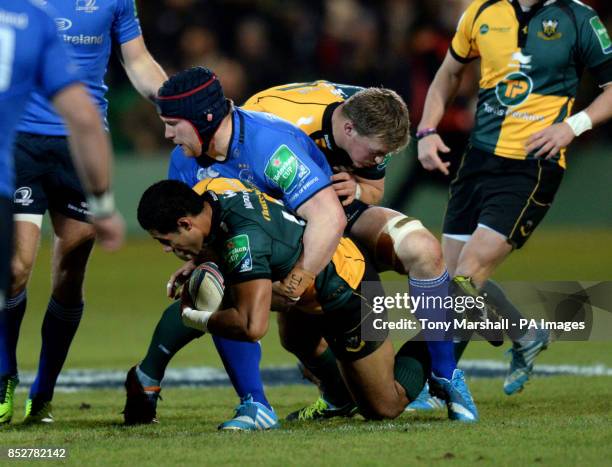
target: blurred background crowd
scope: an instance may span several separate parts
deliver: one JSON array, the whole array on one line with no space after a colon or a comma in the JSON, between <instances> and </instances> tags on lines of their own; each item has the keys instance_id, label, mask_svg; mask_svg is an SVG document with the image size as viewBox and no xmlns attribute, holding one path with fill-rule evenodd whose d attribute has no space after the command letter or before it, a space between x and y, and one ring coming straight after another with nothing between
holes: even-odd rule
<instances>
[{"instance_id":1,"label":"blurred background crowd","mask_svg":"<svg viewBox=\"0 0 612 467\"><path fill-rule=\"evenodd\" d=\"M226 95L239 105L254 93L274 85L323 79L351 85L388 87L398 92L409 106L413 131L419 121L428 88L447 51L460 16L472 0L385 0L375 1L353 0L136 0L144 37L151 53L169 74L196 65L208 66L215 71L223 84ZM109 87L109 119L116 151L127 163L129 155L165 162L173 145L163 138L163 127L151 103L141 98L130 85L115 57L111 62L107 76ZM425 187L446 187L459 164L451 161L451 177L424 170L418 162L414 145L393 161L394 176L388 176L385 204L399 210L406 209L406 203ZM474 61L466 73L456 99L438 127L451 151L446 160L457 161L464 150L472 126L478 86L478 62ZM612 136L609 124L583 135L571 148L572 168L583 163L577 156L594 147L599 159L609 153ZM599 92L590 75L585 73L575 109L580 109ZM612 0L583 0L595 9L612 33Z\"/></svg>"},{"instance_id":2,"label":"blurred background crowd","mask_svg":"<svg viewBox=\"0 0 612 467\"><path fill-rule=\"evenodd\" d=\"M362 86L384 86L395 90L408 102L413 126L419 121L427 89L446 52L460 16L471 0L383 0L377 1L333 0L136 0L144 36L150 51L169 74L196 65L208 66L218 73L228 97L240 104L252 94L273 85L321 79ZM112 63L107 76L111 106L110 120L114 143L119 153L128 151L142 156L164 153L171 147L163 138L162 127L151 105L135 94L118 63ZM478 67L473 65L454 104L441 125L450 146L459 151L471 126L477 86ZM594 7L612 32L612 2L608 0L585 0ZM582 82L581 101L590 100L597 91L588 75ZM612 137L601 132L591 132L589 139L605 138L611 143Z\"/></svg>"}]
</instances>

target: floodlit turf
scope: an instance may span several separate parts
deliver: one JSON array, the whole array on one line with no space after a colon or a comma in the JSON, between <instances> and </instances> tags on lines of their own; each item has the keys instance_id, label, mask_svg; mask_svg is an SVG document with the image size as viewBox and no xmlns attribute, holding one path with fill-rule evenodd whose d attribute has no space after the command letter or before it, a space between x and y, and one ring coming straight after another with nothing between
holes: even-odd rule
<instances>
[{"instance_id":1,"label":"floodlit turf","mask_svg":"<svg viewBox=\"0 0 612 467\"><path fill-rule=\"evenodd\" d=\"M119 425L124 399L120 391L93 391L56 394L54 414L59 422L50 427L20 427L25 393L17 393L18 412L13 425L0 429L0 446L68 446L70 463L81 465L343 465L607 465L612 455L612 378L551 377L534 379L523 393L509 398L502 393L501 379L481 379L469 381L483 419L477 426L450 424L442 412L426 415L405 415L393 422L365 422L359 419L284 426L282 430L268 433L242 434L217 434L216 425L229 417L237 400L230 389L164 389L159 412L162 422L157 426L126 428ZM65 368L127 369L143 357L155 324L168 301L164 296L167 277L180 264L170 255L162 255L160 247L148 239L131 240L123 250L111 255L96 251L89 267L85 314ZM610 245L612 233L604 231L541 231L528 243L524 251L512 256L495 277L501 280L611 280L612 249L595 250L594 245ZM34 370L37 362L40 342L40 328L49 290L49 247L44 242L29 291L29 304L19 343L18 353L21 370ZM612 366L612 342L556 343L538 359L538 363ZM284 415L313 400L317 392L310 386L270 387L268 394L279 414ZM185 347L172 363L173 367L200 365L221 366L208 335ZM292 363L295 359L280 348L274 325L263 342L263 366ZM465 358L501 359L503 350L484 343L475 343L466 350Z\"/></svg>"},{"instance_id":2,"label":"floodlit turf","mask_svg":"<svg viewBox=\"0 0 612 467\"><path fill-rule=\"evenodd\" d=\"M154 327L163 310L170 302L165 296L165 287L168 277L181 264L171 255L163 254L159 245L149 239L131 240L120 252L112 254L95 251L88 269L86 285L86 306L83 318L68 359L67 368L128 368L144 356ZM496 275L497 280L612 280L612 248L596 250L591 246L612 244L612 233L604 230L582 231L550 231L542 230L520 251L509 258ZM40 328L49 293L49 244L44 243L28 291L28 310L24 319L18 350L21 370L32 370L36 368L40 343ZM579 355L572 363L582 364L597 363L612 365L612 346L608 343L596 342L577 350L573 344L563 344L564 349L558 359L552 350L544 355L542 360L551 363L563 363L566 356ZM222 366L209 337L205 336L184 348L171 364L176 367L197 365ZM263 341L263 365L291 364L295 360L280 348L274 325ZM480 342L468 348L465 358L502 358L502 351ZM385 279L398 280L399 275L385 274Z\"/></svg>"},{"instance_id":3,"label":"floodlit turf","mask_svg":"<svg viewBox=\"0 0 612 467\"><path fill-rule=\"evenodd\" d=\"M160 425L123 428L120 424L123 395L120 391L102 391L58 394L55 401L57 422L52 426L23 427L16 423L1 430L2 446L56 446L69 448L69 462L81 465L318 465L549 465L605 465L612 456L612 436L610 431L612 388L609 378L552 377L535 379L521 395L508 397L501 392L501 379L470 381L483 419L478 425L466 426L447 421L444 410L424 415L405 414L393 421L365 422L360 418L285 424L281 430L263 433L218 433L215 426L230 415L235 397L230 389L169 389L159 407ZM269 388L269 396L279 414L284 415L316 397L315 388L307 386ZM18 402L22 404L24 395L19 393Z\"/></svg>"}]
</instances>

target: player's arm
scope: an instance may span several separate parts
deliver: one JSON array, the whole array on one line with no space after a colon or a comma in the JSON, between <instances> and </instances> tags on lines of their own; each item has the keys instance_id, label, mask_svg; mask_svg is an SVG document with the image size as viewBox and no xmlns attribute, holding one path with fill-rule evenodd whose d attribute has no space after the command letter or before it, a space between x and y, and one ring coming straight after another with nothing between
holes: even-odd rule
<instances>
[{"instance_id":1,"label":"player's arm","mask_svg":"<svg viewBox=\"0 0 612 467\"><path fill-rule=\"evenodd\" d=\"M384 178L374 180L361 177L344 172L340 172L332 175L333 187L339 197L343 198L342 205L346 206L358 199L367 204L371 204L376 205L380 203L384 194Z\"/></svg>"},{"instance_id":2,"label":"player's arm","mask_svg":"<svg viewBox=\"0 0 612 467\"><path fill-rule=\"evenodd\" d=\"M437 133L433 132L441 120L447 108L455 97L461 82L462 75L468 64L458 61L449 50L429 89L425 101L423 115L417 129L417 138L420 132L427 133L432 130L432 133L418 140L418 158L424 168L428 170L438 169L446 175L449 174L448 167L450 163L443 163L438 154L439 151L446 153L450 151Z\"/></svg>"},{"instance_id":3,"label":"player's arm","mask_svg":"<svg viewBox=\"0 0 612 467\"><path fill-rule=\"evenodd\" d=\"M530 154L534 152L537 157L544 157L548 159L556 155L561 149L566 147L578 136L584 132L612 118L612 82L604 87L604 91L584 110L574 115L563 122L557 123L534 134L528 140L526 146L526 151Z\"/></svg>"},{"instance_id":4,"label":"player's arm","mask_svg":"<svg viewBox=\"0 0 612 467\"><path fill-rule=\"evenodd\" d=\"M121 61L128 77L136 90L143 96L149 99L153 99L157 94L158 90L167 79L167 75L159 64L154 59L146 47L143 36L139 36L122 44L121 45Z\"/></svg>"},{"instance_id":5,"label":"player's arm","mask_svg":"<svg viewBox=\"0 0 612 467\"><path fill-rule=\"evenodd\" d=\"M304 250L302 258L298 261L298 265L316 276L329 262L338 245L347 222L344 212L334 189L330 186L320 191L301 205L296 213L307 222L303 238Z\"/></svg>"},{"instance_id":6,"label":"player's arm","mask_svg":"<svg viewBox=\"0 0 612 467\"><path fill-rule=\"evenodd\" d=\"M54 95L52 100L53 104L66 123L70 131L69 139L71 147L72 158L85 188L90 195L88 199L89 208L93 219L93 223L98 235L98 240L104 248L111 250L117 249L123 242L125 226L122 219L115 210L113 197L110 191L110 185L112 154L110 143L107 135L103 128L99 113L84 86L76 83L63 88Z\"/></svg>"},{"instance_id":7,"label":"player's arm","mask_svg":"<svg viewBox=\"0 0 612 467\"><path fill-rule=\"evenodd\" d=\"M199 323L189 323L200 329L224 337L237 340L257 342L265 335L268 329L272 289L270 279L255 279L231 286L228 290L230 292L233 306L228 308L212 312L204 310L193 310L195 319ZM183 317L190 314L190 310L183 310Z\"/></svg>"},{"instance_id":8,"label":"player's arm","mask_svg":"<svg viewBox=\"0 0 612 467\"><path fill-rule=\"evenodd\" d=\"M282 281L275 283L274 292L288 298L292 301L297 301L301 296L313 283L317 275L330 261L338 245L347 222L343 209L333 188L329 186L318 192L297 208L297 214L307 222L303 236L303 252L294 267Z\"/></svg>"}]
</instances>

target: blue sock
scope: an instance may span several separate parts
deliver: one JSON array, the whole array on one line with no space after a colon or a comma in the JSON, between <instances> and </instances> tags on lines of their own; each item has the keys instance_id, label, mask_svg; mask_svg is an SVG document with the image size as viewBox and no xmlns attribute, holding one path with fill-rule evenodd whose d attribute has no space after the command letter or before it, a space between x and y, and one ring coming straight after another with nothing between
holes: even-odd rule
<instances>
[{"instance_id":1,"label":"blue sock","mask_svg":"<svg viewBox=\"0 0 612 467\"><path fill-rule=\"evenodd\" d=\"M27 298L26 290L24 290L16 296L8 299L4 310L0 310L0 376L15 375L18 373L17 368L16 351L21 323L26 310Z\"/></svg>"},{"instance_id":2,"label":"blue sock","mask_svg":"<svg viewBox=\"0 0 612 467\"><path fill-rule=\"evenodd\" d=\"M238 395L241 399L250 394L255 402L259 402L269 408L271 407L265 396L259 367L261 358L261 348L259 343L245 342L237 341L213 335L213 340L229 377Z\"/></svg>"},{"instance_id":3,"label":"blue sock","mask_svg":"<svg viewBox=\"0 0 612 467\"><path fill-rule=\"evenodd\" d=\"M433 279L423 280L409 279L410 295L414 297L422 297L422 301L429 298L428 303L435 306L418 307L415 314L418 319L426 318L430 322L446 322L452 320L451 315L443 306L444 300L448 297L449 277L447 270L442 275ZM452 333L443 331L425 330L423 331L431 358L431 369L436 376L445 378L450 380L456 367L456 362L454 354L454 345L452 339Z\"/></svg>"},{"instance_id":4,"label":"blue sock","mask_svg":"<svg viewBox=\"0 0 612 467\"><path fill-rule=\"evenodd\" d=\"M52 399L56 382L67 356L69 348L81 320L83 309L83 304L71 307L64 307L51 296L43 323L41 332L42 338L42 344L37 375L30 391L30 398L37 396L48 401Z\"/></svg>"}]
</instances>

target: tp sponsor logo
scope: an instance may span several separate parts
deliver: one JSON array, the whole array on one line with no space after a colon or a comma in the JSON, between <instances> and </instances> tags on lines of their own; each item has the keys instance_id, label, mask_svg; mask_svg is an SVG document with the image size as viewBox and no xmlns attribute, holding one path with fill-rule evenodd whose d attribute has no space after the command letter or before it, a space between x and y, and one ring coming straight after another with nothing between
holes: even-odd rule
<instances>
[{"instance_id":1,"label":"tp sponsor logo","mask_svg":"<svg viewBox=\"0 0 612 467\"><path fill-rule=\"evenodd\" d=\"M514 72L509 74L497 84L495 92L498 100L502 105L509 107L517 106L523 103L529 96L533 88L533 81L529 76L522 72Z\"/></svg>"}]
</instances>

